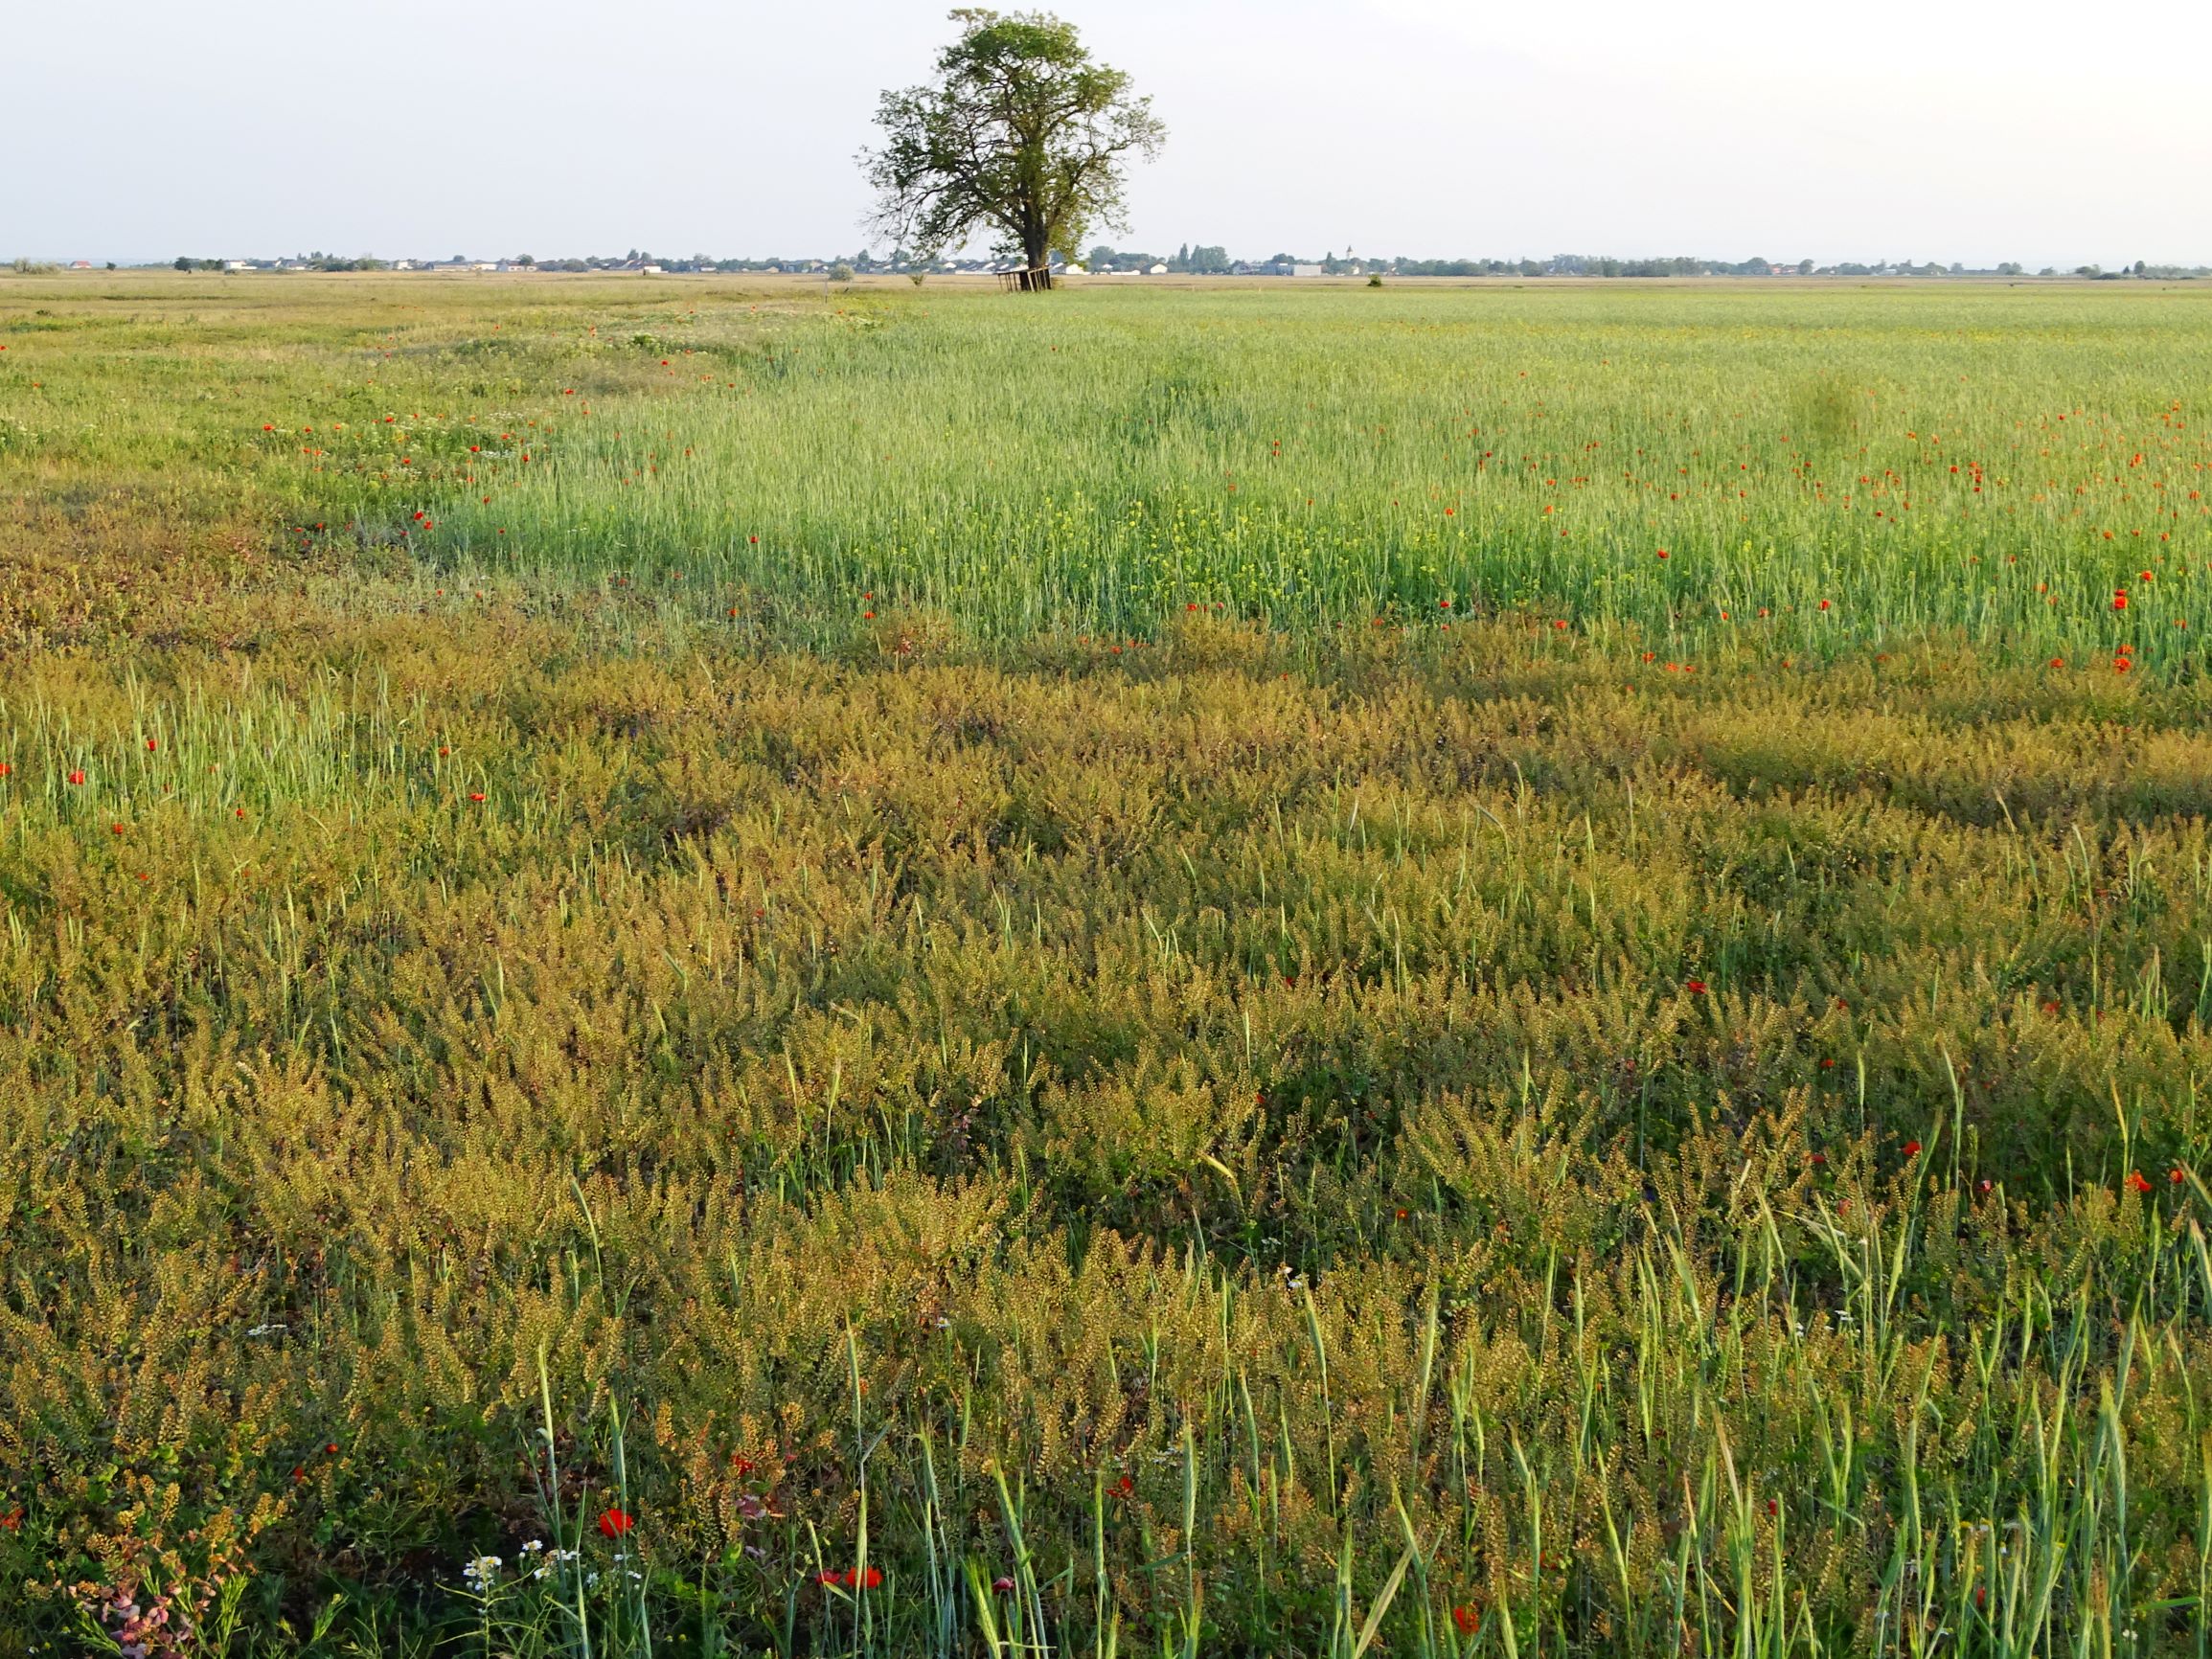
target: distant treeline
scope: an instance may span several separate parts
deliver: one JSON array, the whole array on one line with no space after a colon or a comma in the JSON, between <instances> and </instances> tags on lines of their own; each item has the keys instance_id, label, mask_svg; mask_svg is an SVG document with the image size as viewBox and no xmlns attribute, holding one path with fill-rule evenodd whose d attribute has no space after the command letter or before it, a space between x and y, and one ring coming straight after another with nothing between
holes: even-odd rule
<instances>
[{"instance_id":1,"label":"distant treeline","mask_svg":"<svg viewBox=\"0 0 2212 1659\"><path fill-rule=\"evenodd\" d=\"M1896 261L1817 263L1811 260L1779 262L1757 258L1737 261L1688 257L1636 259L1563 254L1545 260L1419 260L1402 257L1371 263L1334 259L1319 261L1329 274L1359 274L1364 271L1411 277L1479 277L1488 276L1612 278L1822 276L1848 277L2021 277L2031 274L2022 263L2008 261L1990 267L1970 267L1960 263ZM2047 265L2032 274L2042 277L2183 280L2212 277L2212 266L2152 265L2140 261L2109 270L2090 263L2064 271Z\"/></svg>"},{"instance_id":2,"label":"distant treeline","mask_svg":"<svg viewBox=\"0 0 2212 1659\"><path fill-rule=\"evenodd\" d=\"M1861 262L1772 261L1760 257L1735 261L1690 257L1626 259L1609 256L1559 254L1546 259L1369 259L1347 252L1311 257L1281 252L1263 260L1232 259L1222 245L1185 244L1167 256L1094 245L1079 266L1095 273L1212 275L1584 278L1786 277L2066 277L2100 280L2188 280L2212 278L2212 265L2124 264L2109 269L2093 263L2064 270L2046 265L2032 273L2018 261L1981 267L1908 261ZM656 256L634 248L626 254L540 260L527 254L483 261L459 255L444 260L379 259L371 255L338 256L318 252L283 259L228 260L181 257L172 261L177 270L295 270L336 271L486 269L576 272L650 270L675 273L817 273L848 281L852 275L990 270L1009 262L996 258L914 258L898 249L881 259L865 250L850 256L738 258Z\"/></svg>"}]
</instances>

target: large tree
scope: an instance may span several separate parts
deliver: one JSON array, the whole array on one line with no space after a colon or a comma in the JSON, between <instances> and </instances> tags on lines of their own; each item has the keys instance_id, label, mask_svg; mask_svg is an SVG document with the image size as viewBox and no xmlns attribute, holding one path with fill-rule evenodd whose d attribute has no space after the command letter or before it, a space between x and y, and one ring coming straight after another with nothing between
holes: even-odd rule
<instances>
[{"instance_id":1,"label":"large tree","mask_svg":"<svg viewBox=\"0 0 2212 1659\"><path fill-rule=\"evenodd\" d=\"M885 142L860 155L870 182L880 194L875 224L928 260L963 243L979 228L996 232L1000 251L1022 256L1024 287L1050 287L1050 256L1071 259L1094 224L1123 230L1127 159L1155 154L1166 134L1148 99L1132 95L1129 75L1092 60L1073 26L1046 13L963 9L950 12L960 36L939 55L932 83L882 94L878 118Z\"/></svg>"}]
</instances>

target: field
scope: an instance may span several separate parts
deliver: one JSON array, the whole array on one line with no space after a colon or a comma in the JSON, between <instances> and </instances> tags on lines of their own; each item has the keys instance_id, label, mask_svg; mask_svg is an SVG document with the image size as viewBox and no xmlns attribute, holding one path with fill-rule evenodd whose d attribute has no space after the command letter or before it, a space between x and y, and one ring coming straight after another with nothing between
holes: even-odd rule
<instances>
[{"instance_id":1,"label":"field","mask_svg":"<svg viewBox=\"0 0 2212 1659\"><path fill-rule=\"evenodd\" d=\"M996 293L633 281L177 277L0 280L0 1652L653 1654L2204 1654L2212 1633L2212 1255L2204 1237L2212 1044L2212 291L2158 287L1490 286Z\"/></svg>"}]
</instances>

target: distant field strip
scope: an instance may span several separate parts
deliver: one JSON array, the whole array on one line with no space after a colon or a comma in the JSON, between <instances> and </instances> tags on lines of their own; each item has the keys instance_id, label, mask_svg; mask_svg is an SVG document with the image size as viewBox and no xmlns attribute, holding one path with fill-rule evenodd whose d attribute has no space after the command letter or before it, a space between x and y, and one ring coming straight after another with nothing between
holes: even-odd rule
<instances>
[{"instance_id":1,"label":"distant field strip","mask_svg":"<svg viewBox=\"0 0 2212 1659\"><path fill-rule=\"evenodd\" d=\"M1815 652L1937 628L2024 657L2109 652L2122 644L2146 668L2186 655L2212 616L2211 292L2058 290L1575 291L1432 290L1304 294L1077 292L1032 300L941 293L851 296L811 314L788 305L732 325L680 321L590 347L633 387L639 359L682 396L592 398L588 379L564 398L557 431L456 458L470 482L439 509L433 548L593 574L682 573L836 618L872 596L937 608L990 636L1049 629L1142 630L1195 602L1299 625L1503 606L1686 648L1722 642Z\"/></svg>"}]
</instances>

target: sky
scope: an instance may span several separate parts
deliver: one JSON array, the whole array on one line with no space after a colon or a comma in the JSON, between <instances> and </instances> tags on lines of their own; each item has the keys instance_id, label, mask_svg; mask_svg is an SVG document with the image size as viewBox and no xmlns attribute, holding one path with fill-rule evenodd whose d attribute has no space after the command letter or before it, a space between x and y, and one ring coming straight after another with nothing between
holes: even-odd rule
<instances>
[{"instance_id":1,"label":"sky","mask_svg":"<svg viewBox=\"0 0 2212 1659\"><path fill-rule=\"evenodd\" d=\"M2212 263L2212 3L2185 0L2084 7L2067 0L1860 0L1843 7L1782 7L1769 0L1560 0L1508 7L1456 0L1048 0L1106 61L1129 72L1170 129L1166 152L1131 177L1129 231L1092 239L1154 252L1203 241L1248 259L1270 254L1535 258L1560 253L2028 264ZM855 165L880 89L921 81L951 29L943 5L893 0L536 0L528 6L395 0L0 0L12 164L0 172L0 258L134 260L331 252L417 257L615 254L822 257L862 248L869 196Z\"/></svg>"}]
</instances>

